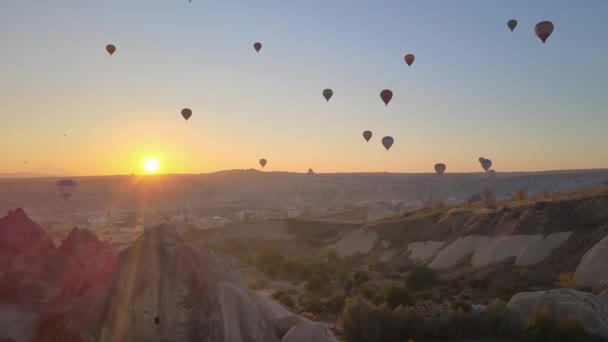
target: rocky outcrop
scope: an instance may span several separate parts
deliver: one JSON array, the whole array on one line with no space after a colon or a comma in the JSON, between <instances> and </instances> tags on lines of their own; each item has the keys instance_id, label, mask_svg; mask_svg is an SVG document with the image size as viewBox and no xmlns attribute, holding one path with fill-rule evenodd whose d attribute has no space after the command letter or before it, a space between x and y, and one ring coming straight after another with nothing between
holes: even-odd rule
<instances>
[{"instance_id":1,"label":"rocky outcrop","mask_svg":"<svg viewBox=\"0 0 608 342\"><path fill-rule=\"evenodd\" d=\"M551 311L556 318L561 319L568 317L575 317L581 321L588 332L601 337L608 339L608 306L598 297L590 293L582 292L570 289L554 289L556 290L520 293L512 297L507 306L513 312L523 321L527 320L531 315L539 311L541 308L546 307Z\"/></svg>"},{"instance_id":2,"label":"rocky outcrop","mask_svg":"<svg viewBox=\"0 0 608 342\"><path fill-rule=\"evenodd\" d=\"M77 335L89 331L99 312L105 288L104 277L108 280L114 263L110 246L103 246L91 232L80 234L78 229L72 231L71 236L60 250L56 249L42 228L29 219L21 209L11 211L6 217L0 219L0 246L7 247L10 253L3 253L0 258L0 338L12 338L17 341L28 341L35 337L39 340L45 340L46 336L37 336L41 327L48 327L50 322L60 322L68 330L72 331ZM98 265L88 269L104 271L87 271L86 265ZM81 235L87 236L86 242L79 238L76 238ZM23 236L19 236L18 232L23 232ZM55 331L58 329L41 329Z\"/></svg>"},{"instance_id":3,"label":"rocky outcrop","mask_svg":"<svg viewBox=\"0 0 608 342\"><path fill-rule=\"evenodd\" d=\"M146 230L129 248L121 252L109 290L100 331L102 341L128 341L151 340L174 341L228 341L232 342L249 341L269 342L278 341L272 325L267 317L246 291L239 286L236 275L228 270L217 256L210 252L187 245L172 227L161 225Z\"/></svg>"},{"instance_id":4,"label":"rocky outcrop","mask_svg":"<svg viewBox=\"0 0 608 342\"><path fill-rule=\"evenodd\" d=\"M585 253L578 265L574 274L576 283L580 286L595 286L607 281L608 281L608 236L606 236Z\"/></svg>"},{"instance_id":5,"label":"rocky outcrop","mask_svg":"<svg viewBox=\"0 0 608 342\"><path fill-rule=\"evenodd\" d=\"M0 219L0 257L10 255L21 253L41 252L48 251L54 251L55 247L52 241L40 226L30 219L21 208L10 210L7 216Z\"/></svg>"},{"instance_id":6,"label":"rocky outcrop","mask_svg":"<svg viewBox=\"0 0 608 342\"><path fill-rule=\"evenodd\" d=\"M315 322L303 322L296 325L289 330L282 339L281 342L337 342L337 340L330 331L324 324Z\"/></svg>"}]
</instances>

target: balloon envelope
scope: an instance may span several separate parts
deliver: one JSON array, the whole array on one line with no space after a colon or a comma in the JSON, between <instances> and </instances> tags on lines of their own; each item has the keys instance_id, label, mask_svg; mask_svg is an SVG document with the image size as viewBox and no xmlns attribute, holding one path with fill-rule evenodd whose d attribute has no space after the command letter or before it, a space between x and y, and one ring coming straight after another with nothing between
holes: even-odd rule
<instances>
[{"instance_id":1,"label":"balloon envelope","mask_svg":"<svg viewBox=\"0 0 608 342\"><path fill-rule=\"evenodd\" d=\"M393 138L389 136L384 136L382 140L382 144L386 149L388 151L390 149L394 142L394 140Z\"/></svg>"},{"instance_id":2,"label":"balloon envelope","mask_svg":"<svg viewBox=\"0 0 608 342\"><path fill-rule=\"evenodd\" d=\"M181 112L182 115L186 121L191 117L192 113L193 112L189 109L187 108L183 108Z\"/></svg>"},{"instance_id":3,"label":"balloon envelope","mask_svg":"<svg viewBox=\"0 0 608 342\"><path fill-rule=\"evenodd\" d=\"M517 21L513 19L512 19L508 21L507 25L512 32L516 27L517 25Z\"/></svg>"},{"instance_id":4,"label":"balloon envelope","mask_svg":"<svg viewBox=\"0 0 608 342\"><path fill-rule=\"evenodd\" d=\"M114 45L110 44L109 43L106 47L106 51L111 55L116 51L116 47Z\"/></svg>"},{"instance_id":5,"label":"balloon envelope","mask_svg":"<svg viewBox=\"0 0 608 342\"><path fill-rule=\"evenodd\" d=\"M536 25L534 30L536 35L541 39L544 44L549 36L550 36L554 29L554 26L552 22L548 21L545 21L541 22Z\"/></svg>"},{"instance_id":6,"label":"balloon envelope","mask_svg":"<svg viewBox=\"0 0 608 342\"><path fill-rule=\"evenodd\" d=\"M72 180L68 179L64 179L56 183L56 186L59 193L63 198L67 201L75 191L76 187L76 183Z\"/></svg>"},{"instance_id":7,"label":"balloon envelope","mask_svg":"<svg viewBox=\"0 0 608 342\"><path fill-rule=\"evenodd\" d=\"M387 89L381 91L380 96L382 100L387 106L389 102L390 102L393 96L393 94L391 90Z\"/></svg>"},{"instance_id":8,"label":"balloon envelope","mask_svg":"<svg viewBox=\"0 0 608 342\"><path fill-rule=\"evenodd\" d=\"M265 159L260 159L259 162L262 167L265 167L266 163L267 165L267 160Z\"/></svg>"},{"instance_id":9,"label":"balloon envelope","mask_svg":"<svg viewBox=\"0 0 608 342\"><path fill-rule=\"evenodd\" d=\"M478 160L480 162L486 158L483 157L479 157Z\"/></svg>"},{"instance_id":10,"label":"balloon envelope","mask_svg":"<svg viewBox=\"0 0 608 342\"><path fill-rule=\"evenodd\" d=\"M333 92L332 89L324 89L322 93L324 98L328 101L333 96Z\"/></svg>"},{"instance_id":11,"label":"balloon envelope","mask_svg":"<svg viewBox=\"0 0 608 342\"><path fill-rule=\"evenodd\" d=\"M445 172L446 168L446 165L442 163L438 163L436 164L435 164L434 168L437 174L441 175Z\"/></svg>"},{"instance_id":12,"label":"balloon envelope","mask_svg":"<svg viewBox=\"0 0 608 342\"><path fill-rule=\"evenodd\" d=\"M262 44L258 42L255 42L253 46L257 53L258 51L258 54L261 49L262 47Z\"/></svg>"},{"instance_id":13,"label":"balloon envelope","mask_svg":"<svg viewBox=\"0 0 608 342\"><path fill-rule=\"evenodd\" d=\"M485 171L488 171L492 165L492 161L488 159L483 159L480 163L482 167Z\"/></svg>"},{"instance_id":14,"label":"balloon envelope","mask_svg":"<svg viewBox=\"0 0 608 342\"><path fill-rule=\"evenodd\" d=\"M372 136L372 132L368 130L363 132L363 136L366 141L369 141L370 140Z\"/></svg>"},{"instance_id":15,"label":"balloon envelope","mask_svg":"<svg viewBox=\"0 0 608 342\"><path fill-rule=\"evenodd\" d=\"M488 170L487 172L489 176L494 177L496 175L496 171L494 170Z\"/></svg>"},{"instance_id":16,"label":"balloon envelope","mask_svg":"<svg viewBox=\"0 0 608 342\"><path fill-rule=\"evenodd\" d=\"M404 58L405 62L409 65L407 66L411 66L415 59L415 56L412 54L406 54Z\"/></svg>"}]
</instances>

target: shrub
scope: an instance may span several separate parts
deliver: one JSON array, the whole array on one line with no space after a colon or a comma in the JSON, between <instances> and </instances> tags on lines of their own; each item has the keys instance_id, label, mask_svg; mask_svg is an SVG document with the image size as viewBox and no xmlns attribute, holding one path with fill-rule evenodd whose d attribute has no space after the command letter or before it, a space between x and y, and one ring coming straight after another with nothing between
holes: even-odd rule
<instances>
[{"instance_id":1,"label":"shrub","mask_svg":"<svg viewBox=\"0 0 608 342\"><path fill-rule=\"evenodd\" d=\"M406 284L408 289L412 291L419 291L428 288L432 286L437 282L437 278L433 270L425 266L415 266L408 274L406 277Z\"/></svg>"},{"instance_id":2,"label":"shrub","mask_svg":"<svg viewBox=\"0 0 608 342\"><path fill-rule=\"evenodd\" d=\"M306 298L303 299L300 304L302 310L308 312L315 313L319 313L323 312L324 308L324 306L319 296L315 294L311 293L309 293Z\"/></svg>"},{"instance_id":3,"label":"shrub","mask_svg":"<svg viewBox=\"0 0 608 342\"><path fill-rule=\"evenodd\" d=\"M261 272L267 275L275 275L280 269L284 258L282 254L275 248L271 246L267 246L262 248L258 250L253 259L254 266Z\"/></svg>"},{"instance_id":4,"label":"shrub","mask_svg":"<svg viewBox=\"0 0 608 342\"><path fill-rule=\"evenodd\" d=\"M546 305L536 313L531 316L525 324L523 329L525 338L530 341L537 341L542 342L547 341L584 341L586 336L584 328L581 322L576 319L571 317L560 320L556 319Z\"/></svg>"},{"instance_id":5,"label":"shrub","mask_svg":"<svg viewBox=\"0 0 608 342\"><path fill-rule=\"evenodd\" d=\"M414 306L415 302L412 296L406 288L398 286L392 283L390 283L385 285L382 289L381 293L381 297L383 301L389 308L394 309L401 305L402 306Z\"/></svg>"},{"instance_id":6,"label":"shrub","mask_svg":"<svg viewBox=\"0 0 608 342\"><path fill-rule=\"evenodd\" d=\"M336 314L341 312L344 306L345 302L344 298L342 296L334 295L333 295L324 302L323 304L325 312L331 313L332 314Z\"/></svg>"},{"instance_id":7,"label":"shrub","mask_svg":"<svg viewBox=\"0 0 608 342\"><path fill-rule=\"evenodd\" d=\"M291 297L287 291L281 289L276 291L272 294L272 298L276 300L283 305L290 308L294 308L295 303L293 301Z\"/></svg>"},{"instance_id":8,"label":"shrub","mask_svg":"<svg viewBox=\"0 0 608 342\"><path fill-rule=\"evenodd\" d=\"M249 288L254 289L259 289L264 287L267 285L268 281L266 277L257 275L259 276L255 276L249 277L247 281Z\"/></svg>"},{"instance_id":9,"label":"shrub","mask_svg":"<svg viewBox=\"0 0 608 342\"><path fill-rule=\"evenodd\" d=\"M352 279L353 277L353 283L355 287L358 287L362 284L370 280L368 274L364 271L361 270L354 273Z\"/></svg>"},{"instance_id":10,"label":"shrub","mask_svg":"<svg viewBox=\"0 0 608 342\"><path fill-rule=\"evenodd\" d=\"M488 197L484 200L484 204L487 209L497 209L498 207L498 203L495 197L491 196L489 197Z\"/></svg>"},{"instance_id":11,"label":"shrub","mask_svg":"<svg viewBox=\"0 0 608 342\"><path fill-rule=\"evenodd\" d=\"M576 286L576 282L574 278L574 274L571 272L565 272L559 274L555 283L556 286L563 288L575 288Z\"/></svg>"},{"instance_id":12,"label":"shrub","mask_svg":"<svg viewBox=\"0 0 608 342\"><path fill-rule=\"evenodd\" d=\"M317 291L321 289L328 283L328 279L326 275L322 272L318 271L316 271L308 280L306 284L306 289L310 291Z\"/></svg>"},{"instance_id":13,"label":"shrub","mask_svg":"<svg viewBox=\"0 0 608 342\"><path fill-rule=\"evenodd\" d=\"M401 341L418 335L417 330L420 325L421 320L416 315L414 309L400 307L394 310L392 310L385 305L377 306L370 302L360 297L355 297L347 300L342 314L344 325L344 336L346 340L355 342L372 341Z\"/></svg>"},{"instance_id":14,"label":"shrub","mask_svg":"<svg viewBox=\"0 0 608 342\"><path fill-rule=\"evenodd\" d=\"M465 302L461 301L453 301L455 302L451 302L449 306L450 308L451 309L455 311L461 310L466 313L470 312L471 308L471 305Z\"/></svg>"},{"instance_id":15,"label":"shrub","mask_svg":"<svg viewBox=\"0 0 608 342\"><path fill-rule=\"evenodd\" d=\"M327 262L336 264L335 263L339 260L339 256L337 251L333 248L326 248L323 253L324 258Z\"/></svg>"},{"instance_id":16,"label":"shrub","mask_svg":"<svg viewBox=\"0 0 608 342\"><path fill-rule=\"evenodd\" d=\"M321 268L320 264L318 261L311 257L303 255L298 255L300 256L291 257L282 261L281 265L281 269L289 278L299 280L303 280L308 278L312 275L314 271Z\"/></svg>"},{"instance_id":17,"label":"shrub","mask_svg":"<svg viewBox=\"0 0 608 342\"><path fill-rule=\"evenodd\" d=\"M526 191L523 189L517 189L513 194L513 200L518 201L522 201L527 199L528 197Z\"/></svg>"}]
</instances>

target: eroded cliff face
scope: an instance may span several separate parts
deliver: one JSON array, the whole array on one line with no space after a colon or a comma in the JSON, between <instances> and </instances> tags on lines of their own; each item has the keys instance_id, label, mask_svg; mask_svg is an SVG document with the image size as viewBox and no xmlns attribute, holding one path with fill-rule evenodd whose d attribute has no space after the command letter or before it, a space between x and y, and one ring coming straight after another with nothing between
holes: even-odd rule
<instances>
[{"instance_id":1,"label":"eroded cliff face","mask_svg":"<svg viewBox=\"0 0 608 342\"><path fill-rule=\"evenodd\" d=\"M186 245L174 228L164 225L148 229L128 248L120 254L116 270L110 285L99 332L103 341L124 341L147 340L174 341L254 341L267 342L278 341L271 324L259 307L244 289L239 286L236 274L229 271L213 253Z\"/></svg>"}]
</instances>

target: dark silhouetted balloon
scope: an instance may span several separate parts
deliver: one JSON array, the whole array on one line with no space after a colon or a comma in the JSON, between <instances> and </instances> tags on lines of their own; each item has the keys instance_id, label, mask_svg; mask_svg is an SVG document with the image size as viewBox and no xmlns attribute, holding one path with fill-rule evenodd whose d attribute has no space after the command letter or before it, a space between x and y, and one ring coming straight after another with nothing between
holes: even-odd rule
<instances>
[{"instance_id":1,"label":"dark silhouetted balloon","mask_svg":"<svg viewBox=\"0 0 608 342\"><path fill-rule=\"evenodd\" d=\"M393 94L391 90L387 89L381 91L380 96L382 100L387 106L389 102L390 102L393 96Z\"/></svg>"},{"instance_id":2,"label":"dark silhouetted balloon","mask_svg":"<svg viewBox=\"0 0 608 342\"><path fill-rule=\"evenodd\" d=\"M264 168L267 163L267 160L265 159L260 159L259 161L260 165Z\"/></svg>"},{"instance_id":3,"label":"dark silhouetted balloon","mask_svg":"<svg viewBox=\"0 0 608 342\"><path fill-rule=\"evenodd\" d=\"M442 163L436 163L434 167L435 171L438 175L442 175L445 171L446 169L446 165Z\"/></svg>"},{"instance_id":4,"label":"dark silhouetted balloon","mask_svg":"<svg viewBox=\"0 0 608 342\"><path fill-rule=\"evenodd\" d=\"M367 130L363 132L363 136L366 141L369 141L370 140L372 136L372 132L368 130Z\"/></svg>"},{"instance_id":5,"label":"dark silhouetted balloon","mask_svg":"<svg viewBox=\"0 0 608 342\"><path fill-rule=\"evenodd\" d=\"M486 158L483 157L479 157L478 160L480 162Z\"/></svg>"},{"instance_id":6,"label":"dark silhouetted balloon","mask_svg":"<svg viewBox=\"0 0 608 342\"><path fill-rule=\"evenodd\" d=\"M509 29L513 32L513 31L516 27L518 23L517 24L517 20L512 19L508 21L507 25Z\"/></svg>"},{"instance_id":7,"label":"dark silhouetted balloon","mask_svg":"<svg viewBox=\"0 0 608 342\"><path fill-rule=\"evenodd\" d=\"M324 98L325 98L328 102L333 95L333 93L332 89L327 88L329 89L324 89L322 93Z\"/></svg>"},{"instance_id":8,"label":"dark silhouetted balloon","mask_svg":"<svg viewBox=\"0 0 608 342\"><path fill-rule=\"evenodd\" d=\"M408 66L411 66L415 60L415 56L412 54L409 54L405 55L404 59Z\"/></svg>"},{"instance_id":9,"label":"dark silhouetted balloon","mask_svg":"<svg viewBox=\"0 0 608 342\"><path fill-rule=\"evenodd\" d=\"M487 173L490 177L495 177L496 175L496 171L494 170L488 170Z\"/></svg>"},{"instance_id":10,"label":"dark silhouetted balloon","mask_svg":"<svg viewBox=\"0 0 608 342\"><path fill-rule=\"evenodd\" d=\"M382 140L382 144L386 149L388 151L390 149L394 142L394 140L393 138L389 136L384 136Z\"/></svg>"},{"instance_id":11,"label":"dark silhouetted balloon","mask_svg":"<svg viewBox=\"0 0 608 342\"><path fill-rule=\"evenodd\" d=\"M258 52L259 54L260 49L261 51L262 45L262 44L258 42L257 42L253 44L253 46L257 53Z\"/></svg>"},{"instance_id":12,"label":"dark silhouetted balloon","mask_svg":"<svg viewBox=\"0 0 608 342\"><path fill-rule=\"evenodd\" d=\"M190 109L186 108L183 108L181 112L182 115L186 121L192 116L192 111Z\"/></svg>"},{"instance_id":13,"label":"dark silhouetted balloon","mask_svg":"<svg viewBox=\"0 0 608 342\"><path fill-rule=\"evenodd\" d=\"M534 30L536 35L541 39L544 44L548 38L552 33L554 29L554 26L552 22L548 21L545 21L541 22L536 25Z\"/></svg>"},{"instance_id":14,"label":"dark silhouetted balloon","mask_svg":"<svg viewBox=\"0 0 608 342\"><path fill-rule=\"evenodd\" d=\"M56 183L56 186L59 193L63 198L67 201L75 191L76 187L76 183L72 180L68 179L64 179Z\"/></svg>"},{"instance_id":15,"label":"dark silhouetted balloon","mask_svg":"<svg viewBox=\"0 0 608 342\"><path fill-rule=\"evenodd\" d=\"M107 52L111 55L113 55L116 50L116 47L114 45L110 44L109 43L106 47Z\"/></svg>"},{"instance_id":16,"label":"dark silhouetted balloon","mask_svg":"<svg viewBox=\"0 0 608 342\"><path fill-rule=\"evenodd\" d=\"M485 171L488 171L492 165L492 161L484 158L480 163L482 167Z\"/></svg>"}]
</instances>

